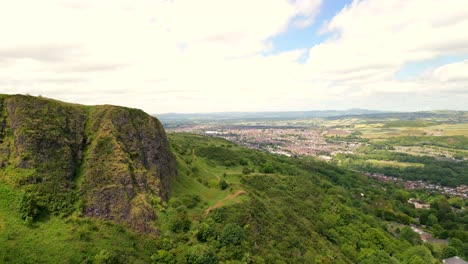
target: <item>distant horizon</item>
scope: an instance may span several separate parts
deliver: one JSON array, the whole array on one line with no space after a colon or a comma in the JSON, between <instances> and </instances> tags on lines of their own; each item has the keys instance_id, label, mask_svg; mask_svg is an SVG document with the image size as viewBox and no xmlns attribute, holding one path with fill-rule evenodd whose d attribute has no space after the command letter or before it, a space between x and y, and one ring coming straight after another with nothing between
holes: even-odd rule
<instances>
[{"instance_id":1,"label":"distant horizon","mask_svg":"<svg viewBox=\"0 0 468 264\"><path fill-rule=\"evenodd\" d=\"M192 115L215 114L238 114L261 113L291 113L312 112L323 112L330 111L343 112L355 110L361 110L374 112L385 113L407 113L430 112L468 112L468 110L462 110L442 109L424 110L406 111L402 111L380 110L376 109L354 108L348 109L330 109L318 110L320 109L312 110L295 110L275 111L271 111L267 110L263 111L231 111L209 112L175 112L153 113L149 113L152 115Z\"/></svg>"}]
</instances>

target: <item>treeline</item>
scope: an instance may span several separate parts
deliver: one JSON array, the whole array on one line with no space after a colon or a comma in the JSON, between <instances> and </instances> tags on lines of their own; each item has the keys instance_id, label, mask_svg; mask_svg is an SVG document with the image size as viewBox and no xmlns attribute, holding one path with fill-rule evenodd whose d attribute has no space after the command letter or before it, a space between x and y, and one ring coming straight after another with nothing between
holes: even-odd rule
<instances>
[{"instance_id":1,"label":"treeline","mask_svg":"<svg viewBox=\"0 0 468 264\"><path fill-rule=\"evenodd\" d=\"M360 155L344 154L338 154L335 157L342 166L358 170L384 174L390 176L395 176L407 180L423 180L446 186L456 186L468 184L468 161L458 161L440 160L433 157L425 156L416 156L404 153L394 152L381 149L381 146L365 146L360 149ZM424 166L404 166L377 165L367 161L369 160L375 160L392 161L423 164Z\"/></svg>"},{"instance_id":2,"label":"treeline","mask_svg":"<svg viewBox=\"0 0 468 264\"><path fill-rule=\"evenodd\" d=\"M423 120L397 120L395 121L391 121L385 122L384 127L388 128L397 127L425 127L433 125L436 123Z\"/></svg>"},{"instance_id":3,"label":"treeline","mask_svg":"<svg viewBox=\"0 0 468 264\"><path fill-rule=\"evenodd\" d=\"M435 146L447 148L468 150L468 137L462 136L406 136L404 137L395 137L389 138L384 141L376 142L376 146L388 147L397 146Z\"/></svg>"}]
</instances>

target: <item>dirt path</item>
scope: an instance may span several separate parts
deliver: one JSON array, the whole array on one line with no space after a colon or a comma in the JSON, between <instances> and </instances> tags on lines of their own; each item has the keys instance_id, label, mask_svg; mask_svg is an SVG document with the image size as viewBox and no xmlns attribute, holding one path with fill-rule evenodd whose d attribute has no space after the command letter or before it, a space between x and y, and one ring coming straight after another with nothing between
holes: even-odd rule
<instances>
[{"instance_id":1,"label":"dirt path","mask_svg":"<svg viewBox=\"0 0 468 264\"><path fill-rule=\"evenodd\" d=\"M238 196L246 193L244 190L238 190L237 192L226 197L219 201L215 204L206 209L203 215L205 217L213 210L219 207L223 206L226 201L231 200Z\"/></svg>"}]
</instances>

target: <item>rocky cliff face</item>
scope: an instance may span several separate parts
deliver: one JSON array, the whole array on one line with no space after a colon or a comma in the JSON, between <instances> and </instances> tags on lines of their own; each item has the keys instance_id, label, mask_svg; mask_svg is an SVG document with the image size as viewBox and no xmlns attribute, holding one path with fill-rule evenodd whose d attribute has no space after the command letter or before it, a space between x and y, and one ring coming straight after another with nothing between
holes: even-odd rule
<instances>
[{"instance_id":1,"label":"rocky cliff face","mask_svg":"<svg viewBox=\"0 0 468 264\"><path fill-rule=\"evenodd\" d=\"M109 219L128 224L134 229L141 232L156 232L153 223L156 218L153 208L154 202L167 199L170 191L170 179L176 176L175 160L171 153L164 129L159 121L139 110L113 106L85 106L68 104L48 99L20 95L10 96L0 96L0 179L26 191L21 210L25 217L34 217L46 213L69 214L77 209L87 216Z\"/></svg>"}]
</instances>

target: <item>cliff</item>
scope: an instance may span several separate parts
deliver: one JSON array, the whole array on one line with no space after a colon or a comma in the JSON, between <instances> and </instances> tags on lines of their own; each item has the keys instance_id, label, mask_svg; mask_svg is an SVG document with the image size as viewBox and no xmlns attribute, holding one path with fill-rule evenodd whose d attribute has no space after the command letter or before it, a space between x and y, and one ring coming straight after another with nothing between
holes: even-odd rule
<instances>
[{"instance_id":1,"label":"cliff","mask_svg":"<svg viewBox=\"0 0 468 264\"><path fill-rule=\"evenodd\" d=\"M176 176L175 160L170 150L169 145L164 129L158 120L140 110L106 105L102 106L86 106L65 103L49 99L19 95L0 95L0 180L21 189L24 193L20 208L23 218L31 220L50 213L66 215L76 212L92 217L108 219L127 224L139 232L150 233L157 232L153 225L156 218L152 205L159 200L167 200L170 190L170 178Z\"/></svg>"}]
</instances>

